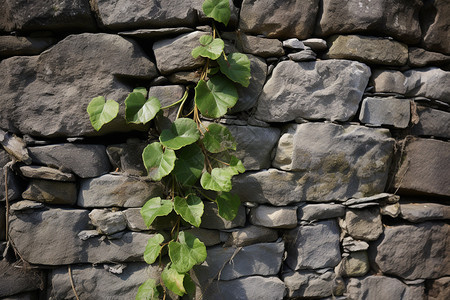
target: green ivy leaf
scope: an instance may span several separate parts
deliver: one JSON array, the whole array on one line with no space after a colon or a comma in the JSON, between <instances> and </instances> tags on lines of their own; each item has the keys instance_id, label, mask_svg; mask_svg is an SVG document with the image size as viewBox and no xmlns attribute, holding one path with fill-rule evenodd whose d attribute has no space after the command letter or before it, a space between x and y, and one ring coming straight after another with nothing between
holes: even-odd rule
<instances>
[{"instance_id":1,"label":"green ivy leaf","mask_svg":"<svg viewBox=\"0 0 450 300\"><path fill-rule=\"evenodd\" d=\"M202 200L198 197L194 195L189 195L185 198L176 196L174 200L174 210L186 221L194 226L199 227L201 223L201 218L203 214L204 210L204 205Z\"/></svg>"},{"instance_id":2,"label":"green ivy leaf","mask_svg":"<svg viewBox=\"0 0 450 300\"><path fill-rule=\"evenodd\" d=\"M200 38L200 43L204 46L199 46L193 49L191 53L191 54L195 59L199 56L205 57L208 58L215 60L220 57L221 54L224 48L224 42L222 39L218 38L213 39L211 36L206 35L201 37ZM209 38L208 39L208 40L204 38L205 37Z\"/></svg>"},{"instance_id":3,"label":"green ivy leaf","mask_svg":"<svg viewBox=\"0 0 450 300\"><path fill-rule=\"evenodd\" d=\"M161 244L164 240L164 237L160 234L158 233L151 238L149 239L144 252L144 260L149 264L153 264L159 256L161 248Z\"/></svg>"},{"instance_id":4,"label":"green ivy leaf","mask_svg":"<svg viewBox=\"0 0 450 300\"><path fill-rule=\"evenodd\" d=\"M190 186L194 185L201 176L204 166L204 162L205 158L203 153L200 147L196 144L191 144L179 150L176 154L178 158L175 163L175 166L172 172L176 178L179 183L184 186Z\"/></svg>"},{"instance_id":5,"label":"green ivy leaf","mask_svg":"<svg viewBox=\"0 0 450 300\"><path fill-rule=\"evenodd\" d=\"M236 157L235 156L231 156L230 164L230 168L232 168L236 175L239 173L243 173L245 172L245 168L241 160L240 160Z\"/></svg>"},{"instance_id":6,"label":"green ivy leaf","mask_svg":"<svg viewBox=\"0 0 450 300\"><path fill-rule=\"evenodd\" d=\"M158 142L154 142L144 148L142 155L144 166L146 167L148 174L152 180L157 181L161 180L165 176L169 174L173 169L175 164L176 158L175 152L171 149L163 149L162 145Z\"/></svg>"},{"instance_id":7,"label":"green ivy leaf","mask_svg":"<svg viewBox=\"0 0 450 300\"><path fill-rule=\"evenodd\" d=\"M240 84L245 87L249 86L251 74L250 73L250 61L246 55L241 53L232 53L227 56L227 60L222 55L217 61L220 67L220 71L233 81Z\"/></svg>"},{"instance_id":8,"label":"green ivy leaf","mask_svg":"<svg viewBox=\"0 0 450 300\"><path fill-rule=\"evenodd\" d=\"M213 123L208 126L208 130L205 132L203 140L202 140L206 150L212 153L218 153L227 150L236 150L236 143L229 129L225 126Z\"/></svg>"},{"instance_id":9,"label":"green ivy leaf","mask_svg":"<svg viewBox=\"0 0 450 300\"><path fill-rule=\"evenodd\" d=\"M215 75L207 82L200 80L195 89L195 102L202 114L207 117L218 118L226 114L227 110L235 105L238 99L238 94L236 88L233 83L223 76Z\"/></svg>"},{"instance_id":10,"label":"green ivy leaf","mask_svg":"<svg viewBox=\"0 0 450 300\"><path fill-rule=\"evenodd\" d=\"M137 92L141 93L144 97L147 97L147 89L144 87L138 87L134 89L133 88L133 92Z\"/></svg>"},{"instance_id":11,"label":"green ivy leaf","mask_svg":"<svg viewBox=\"0 0 450 300\"><path fill-rule=\"evenodd\" d=\"M231 181L232 177L236 173L230 168L213 168L210 174L207 172L203 173L200 182L203 188L208 190L229 192L232 187Z\"/></svg>"},{"instance_id":12,"label":"green ivy leaf","mask_svg":"<svg viewBox=\"0 0 450 300\"><path fill-rule=\"evenodd\" d=\"M151 97L147 100L143 93L139 90L129 94L125 101L126 106L125 111L126 121L130 123L144 124L152 120L160 110L161 106L159 101L156 97Z\"/></svg>"},{"instance_id":13,"label":"green ivy leaf","mask_svg":"<svg viewBox=\"0 0 450 300\"><path fill-rule=\"evenodd\" d=\"M195 142L199 139L200 135L197 125L192 119L184 118L180 118L175 121L172 125L170 131L169 129L163 130L159 138L161 143L166 147L172 149L177 150L183 147L191 144Z\"/></svg>"},{"instance_id":14,"label":"green ivy leaf","mask_svg":"<svg viewBox=\"0 0 450 300\"><path fill-rule=\"evenodd\" d=\"M151 279L147 279L139 288L135 298L135 300L158 300L159 298L159 292L158 292L155 280Z\"/></svg>"},{"instance_id":15,"label":"green ivy leaf","mask_svg":"<svg viewBox=\"0 0 450 300\"><path fill-rule=\"evenodd\" d=\"M146 204L141 208L140 212L142 216L147 227L150 227L156 217L161 216L165 216L169 214L173 209L173 204L171 200L163 200L159 197L154 197L146 202Z\"/></svg>"},{"instance_id":16,"label":"green ivy leaf","mask_svg":"<svg viewBox=\"0 0 450 300\"><path fill-rule=\"evenodd\" d=\"M181 274L178 272L168 264L161 274L161 277L166 287L177 295L182 296L186 293L183 283L185 275L186 274Z\"/></svg>"},{"instance_id":17,"label":"green ivy leaf","mask_svg":"<svg viewBox=\"0 0 450 300\"><path fill-rule=\"evenodd\" d=\"M202 263L206 258L207 254L205 245L197 238L193 235L187 232L181 231L178 236L178 242L172 240L169 244L169 256L172 262L172 267L180 273L184 273L189 271L194 265Z\"/></svg>"},{"instance_id":18,"label":"green ivy leaf","mask_svg":"<svg viewBox=\"0 0 450 300\"><path fill-rule=\"evenodd\" d=\"M119 104L113 100L107 100L106 102L104 96L100 96L92 99L87 107L87 111L89 115L91 124L96 131L99 131L103 125L113 120L117 115L119 111Z\"/></svg>"},{"instance_id":19,"label":"green ivy leaf","mask_svg":"<svg viewBox=\"0 0 450 300\"><path fill-rule=\"evenodd\" d=\"M185 277L183 283L184 286L187 293L187 294L192 295L194 295L196 290L196 286L191 277L188 272L187 274L186 272Z\"/></svg>"},{"instance_id":20,"label":"green ivy leaf","mask_svg":"<svg viewBox=\"0 0 450 300\"><path fill-rule=\"evenodd\" d=\"M202 6L204 12L206 16L212 18L218 22L221 22L226 25L228 24L231 14L230 6L229 4L229 0L205 0Z\"/></svg>"},{"instance_id":21,"label":"green ivy leaf","mask_svg":"<svg viewBox=\"0 0 450 300\"><path fill-rule=\"evenodd\" d=\"M216 199L216 200L218 207L218 211L220 216L227 220L233 220L236 216L238 212L241 203L239 197L240 196L226 192L222 192Z\"/></svg>"}]
</instances>

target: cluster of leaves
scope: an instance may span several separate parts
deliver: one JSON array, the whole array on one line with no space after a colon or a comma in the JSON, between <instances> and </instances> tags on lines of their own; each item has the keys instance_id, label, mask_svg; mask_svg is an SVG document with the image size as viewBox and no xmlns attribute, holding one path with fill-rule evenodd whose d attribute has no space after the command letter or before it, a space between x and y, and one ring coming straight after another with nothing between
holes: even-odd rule
<instances>
[{"instance_id":1,"label":"cluster of leaves","mask_svg":"<svg viewBox=\"0 0 450 300\"><path fill-rule=\"evenodd\" d=\"M206 258L206 247L200 240L188 232L180 230L180 218L195 227L200 226L204 209L203 198L217 203L219 215L228 220L234 219L240 206L240 198L231 193L233 176L245 171L242 162L230 153L236 149L236 143L229 129L216 123L210 123L207 127L201 120L201 116L212 118L220 118L238 101L238 95L235 82L247 88L250 77L250 61L246 55L239 53L224 54L224 41L218 37L214 23L212 34L202 36L199 41L201 45L192 50L193 58L202 57L206 60L200 78L195 90L193 115L181 117L181 108L170 128L162 131L158 140L148 145L141 155L150 178L156 182L166 177L172 192L164 199L157 197L148 200L141 210L141 215L149 228L157 217L166 216L174 211L179 217L169 239L159 232L149 239L144 254L144 260L151 265L167 251L170 259L161 274L161 280L164 286L176 294L181 296L196 289L188 273L194 265L202 263ZM125 118L128 123L145 124L152 120L163 109L180 104L180 109L187 100L188 93L171 105L162 108L158 99L147 95L146 88L137 88L125 99ZM113 100L106 100L101 96L92 99L87 109L93 127L98 130L118 116L119 104ZM230 18L229 0L205 0L203 6L204 13L215 20L227 24ZM148 279L139 289L136 299L157 299L160 293L156 283L153 279ZM207 196L204 190L211 190L215 197Z\"/></svg>"}]
</instances>

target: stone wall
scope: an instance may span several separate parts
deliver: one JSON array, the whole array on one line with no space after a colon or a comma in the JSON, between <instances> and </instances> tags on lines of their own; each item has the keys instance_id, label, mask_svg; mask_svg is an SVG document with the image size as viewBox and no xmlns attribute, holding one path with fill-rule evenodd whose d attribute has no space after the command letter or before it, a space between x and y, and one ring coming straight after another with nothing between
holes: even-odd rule
<instances>
[{"instance_id":1,"label":"stone wall","mask_svg":"<svg viewBox=\"0 0 450 300\"><path fill-rule=\"evenodd\" d=\"M243 205L232 223L216 216L217 207L207 201L201 227L191 231L208 245L208 259L194 270L199 284L197 298L210 299L414 299L450 299L450 124L450 2L446 0L248 0L232 2L232 19L222 34L228 52L237 49L249 55L253 75L249 87L239 89L240 101L221 122L230 127L238 142L238 155L248 170L235 178L233 191L240 195ZM144 86L165 105L180 98L187 87L199 80L196 70L203 62L190 56L200 37L211 29L201 12L201 0L128 1L122 0L25 1L0 0L0 166L5 172L0 181L0 299L75 299L74 288L80 299L133 299L139 285L149 277L158 278L158 265L147 266L141 255L154 230L171 228L173 216L161 218L148 230L138 211L148 198L165 195L164 185L147 180L139 153L174 117L177 107L160 116L149 126L131 126L120 120L106 126L98 133L91 127L86 110L88 102L99 94L122 102L135 86Z\"/></svg>"}]
</instances>

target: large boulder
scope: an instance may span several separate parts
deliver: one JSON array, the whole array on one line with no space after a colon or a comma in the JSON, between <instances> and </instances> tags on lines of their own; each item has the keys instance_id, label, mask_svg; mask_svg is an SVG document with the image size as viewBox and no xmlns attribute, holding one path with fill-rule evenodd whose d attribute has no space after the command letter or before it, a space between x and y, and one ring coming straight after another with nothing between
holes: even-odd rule
<instances>
[{"instance_id":1,"label":"large boulder","mask_svg":"<svg viewBox=\"0 0 450 300\"><path fill-rule=\"evenodd\" d=\"M156 68L139 46L134 42L115 35L101 33L97 34L84 33L76 35L71 35L38 56L26 57L13 57L0 62L0 96L0 127L13 132L38 136L54 137L69 136L92 135L97 134L90 123L86 108L91 99L100 95L123 103L131 88L119 80L124 77L131 78L150 79L156 76ZM131 130L133 127L125 126L125 121L119 120L105 126L101 133Z\"/></svg>"},{"instance_id":2,"label":"large boulder","mask_svg":"<svg viewBox=\"0 0 450 300\"><path fill-rule=\"evenodd\" d=\"M259 98L255 117L266 122L288 122L297 118L312 119L325 119L335 121L346 121L350 119L356 114L371 73L370 68L361 63L347 60L326 60L322 61L302 62L285 61L278 64L273 71L272 77L267 81Z\"/></svg>"},{"instance_id":3,"label":"large boulder","mask_svg":"<svg viewBox=\"0 0 450 300\"><path fill-rule=\"evenodd\" d=\"M262 34L268 37L281 38L285 38L296 37L302 39L310 37L314 29L314 24L319 5L319 0L278 0L274 1L258 0L244 0L241 8L239 28L244 32L256 34Z\"/></svg>"},{"instance_id":4,"label":"large boulder","mask_svg":"<svg viewBox=\"0 0 450 300\"><path fill-rule=\"evenodd\" d=\"M370 35L392 36L394 38L407 43L416 43L420 40L421 34L421 28L419 22L419 12L423 2L419 0L382 0L364 1L352 0L343 2L338 0L321 0L322 13L319 15L316 28L316 33L321 36L328 36L333 34L364 33Z\"/></svg>"},{"instance_id":5,"label":"large boulder","mask_svg":"<svg viewBox=\"0 0 450 300\"><path fill-rule=\"evenodd\" d=\"M426 222L422 224L390 226L386 227L382 236L369 250L370 257L380 271L385 274L389 274L410 280L437 278L450 275L450 250L448 246L450 242L450 225L443 223L436 223Z\"/></svg>"}]
</instances>

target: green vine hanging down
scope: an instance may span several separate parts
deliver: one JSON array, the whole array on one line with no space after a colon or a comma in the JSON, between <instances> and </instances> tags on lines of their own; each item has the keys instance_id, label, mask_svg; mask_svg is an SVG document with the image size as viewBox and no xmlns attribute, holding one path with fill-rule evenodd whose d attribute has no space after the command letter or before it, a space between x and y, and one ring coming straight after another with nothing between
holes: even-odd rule
<instances>
[{"instance_id":1,"label":"green vine hanging down","mask_svg":"<svg viewBox=\"0 0 450 300\"><path fill-rule=\"evenodd\" d=\"M231 193L233 176L244 172L245 168L240 160L231 154L236 148L236 143L230 131L224 126L212 122L207 127L201 120L201 116L212 118L221 118L239 100L235 83L248 87L250 78L250 62L247 56L241 53L233 53L226 55L224 51L224 41L220 38L213 21L212 34L202 36L199 41L200 45L191 51L194 58L205 57L205 64L202 69L200 80L195 88L194 105L193 111L187 116L182 116L182 109L188 97L187 90L182 98L171 105L161 108L159 100L151 95L147 98L147 90L143 88L135 88L125 100L125 118L128 123L145 124L154 119L159 111L180 104L176 120L172 123L171 128L162 131L157 142L150 143L143 151L142 158L150 178L156 182L164 178L172 190L166 200L158 197L148 200L141 210L141 214L148 228L158 216L167 216L173 211L179 216L169 238L159 232L148 240L143 259L149 264L153 264L158 258L162 265L162 256L167 250L170 261L165 265L161 275L161 288L152 278L145 281L139 288L136 299L157 299L166 294L166 288L180 296L193 293L195 286L190 277L189 272L194 265L202 263L207 257L206 246L196 237L180 228L181 218L192 226L199 227L204 209L203 199L216 202L220 216L228 220L234 219L240 206L240 200L238 196ZM105 124L117 117L120 105L114 100L106 100L101 96L92 99L87 109L93 128L98 131ZM202 7L206 16L227 25L231 14L228 0L205 0ZM206 196L204 190L215 191L215 199Z\"/></svg>"}]
</instances>

